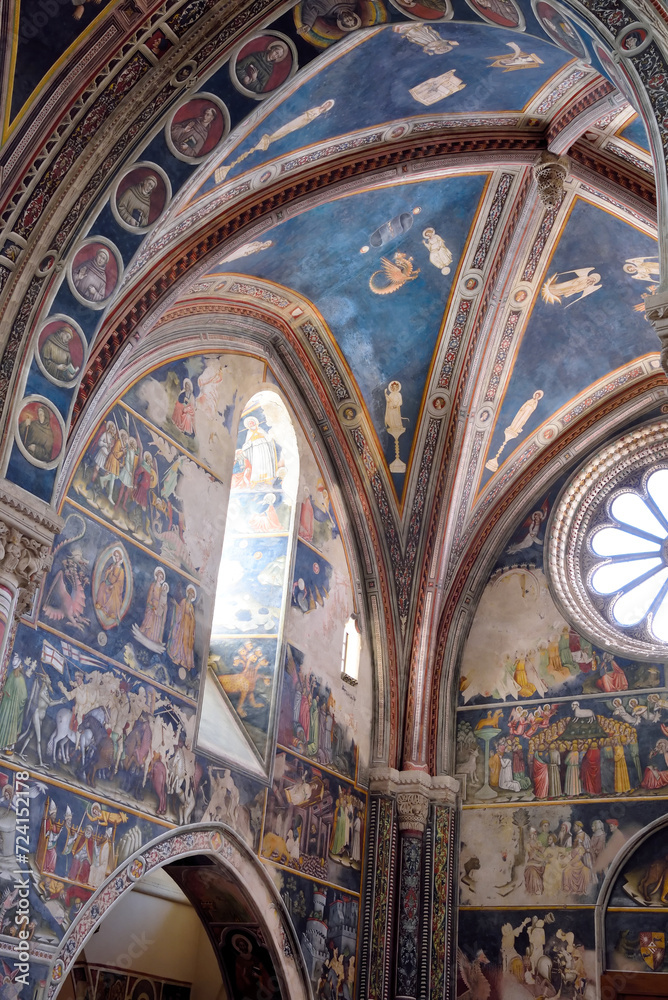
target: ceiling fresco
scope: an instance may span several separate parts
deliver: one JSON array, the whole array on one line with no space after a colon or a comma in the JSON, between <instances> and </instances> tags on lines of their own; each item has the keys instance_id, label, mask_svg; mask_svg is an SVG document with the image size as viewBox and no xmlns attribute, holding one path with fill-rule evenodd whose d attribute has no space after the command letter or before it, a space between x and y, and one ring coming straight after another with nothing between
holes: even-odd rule
<instances>
[{"instance_id":1,"label":"ceiling fresco","mask_svg":"<svg viewBox=\"0 0 668 1000\"><path fill-rule=\"evenodd\" d=\"M656 351L656 335L645 319L642 294L659 281L656 241L615 216L581 199L575 199L551 258L546 262L526 329L517 346L511 376L497 416L482 477L482 484L510 457L514 448L531 432L585 388L635 358Z\"/></svg>"},{"instance_id":2,"label":"ceiling fresco","mask_svg":"<svg viewBox=\"0 0 668 1000\"><path fill-rule=\"evenodd\" d=\"M466 248L470 228L474 224L487 176L476 174L364 192L316 208L273 229L264 250L230 263L229 271L255 275L293 288L312 302L323 316L364 399L399 494L419 418L423 391L444 318L444 312ZM212 273L228 272L218 264Z\"/></svg>"},{"instance_id":3,"label":"ceiling fresco","mask_svg":"<svg viewBox=\"0 0 668 1000\"><path fill-rule=\"evenodd\" d=\"M7 105L5 128L15 119L43 78L62 61L69 49L93 33L96 28L102 25L113 3L104 3L100 0L51 0L38 5L24 1L15 5L16 27L12 56L12 76L11 97Z\"/></svg>"},{"instance_id":4,"label":"ceiling fresco","mask_svg":"<svg viewBox=\"0 0 668 1000\"><path fill-rule=\"evenodd\" d=\"M619 137L628 140L644 150L649 151L649 141L645 124L640 116L636 115L628 122L623 127L618 133Z\"/></svg>"},{"instance_id":5,"label":"ceiling fresco","mask_svg":"<svg viewBox=\"0 0 668 1000\"><path fill-rule=\"evenodd\" d=\"M450 22L436 27L389 26L370 35L303 84L260 122L254 130L229 151L214 177L209 177L199 191L203 194L222 179L229 179L276 156L356 130L436 112L475 114L522 110L553 75L570 61L569 54L538 38L527 39L519 46L515 32L480 24ZM384 85L382 104L375 89L367 86L370 73L383 78L391 65L391 71Z\"/></svg>"}]
</instances>

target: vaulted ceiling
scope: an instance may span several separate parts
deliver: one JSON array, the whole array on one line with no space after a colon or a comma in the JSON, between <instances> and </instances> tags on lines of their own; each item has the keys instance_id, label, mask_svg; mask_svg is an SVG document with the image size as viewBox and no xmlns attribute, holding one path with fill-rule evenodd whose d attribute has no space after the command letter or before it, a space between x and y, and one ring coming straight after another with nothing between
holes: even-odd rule
<instances>
[{"instance_id":1,"label":"vaulted ceiling","mask_svg":"<svg viewBox=\"0 0 668 1000\"><path fill-rule=\"evenodd\" d=\"M340 482L338 501L354 509L368 592L382 589L386 632L380 645L393 695L385 753L397 760L401 713L407 713L404 759L423 764L435 745L438 675L455 610L476 589L471 570L507 507L529 503L533 485L664 392L656 334L644 314L644 298L659 288L655 176L647 129L637 112L641 57L656 53L666 25L648 2L640 28L620 3L606 33L582 12L545 0L346 0L304 0L296 5L201 0L40 3L13 0L2 8L3 121L0 274L3 356L0 367L5 475L48 502L58 497L58 468L35 470L14 438L22 397L44 396L69 426L82 432L113 397L115 379L139 364L152 348L191 334L243 338L274 353L323 440ZM84 336L78 392L45 382L32 347L52 317L70 317ZM108 287L95 308L76 284L86 245L109 250ZM569 155L566 181L553 206L542 203L532 168L541 151ZM122 195L152 174L156 178L146 217L123 219ZM643 74L663 72L656 59ZM653 143L664 139L652 120Z\"/></svg>"}]
</instances>

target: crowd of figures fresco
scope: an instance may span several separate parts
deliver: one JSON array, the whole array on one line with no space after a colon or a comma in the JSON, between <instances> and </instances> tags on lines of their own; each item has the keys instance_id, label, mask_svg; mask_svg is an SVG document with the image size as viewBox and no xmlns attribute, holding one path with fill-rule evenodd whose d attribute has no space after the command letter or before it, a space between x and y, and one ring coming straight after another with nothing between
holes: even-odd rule
<instances>
[{"instance_id":1,"label":"crowd of figures fresco","mask_svg":"<svg viewBox=\"0 0 668 1000\"><path fill-rule=\"evenodd\" d=\"M340 679L343 630L353 599L340 529L325 479L274 389L241 395L244 386L263 385L255 360L200 355L163 366L134 385L111 408L92 435L73 474L62 511L66 523L55 544L53 566L43 585L34 622L20 624L0 707L0 747L7 765L0 770L2 858L0 878L0 932L12 926L18 901L9 872L16 830L15 770L28 768L31 805L30 862L34 884L31 935L44 946L55 946L84 903L118 865L170 825L206 821L229 824L269 867L280 885L297 884L291 911L318 996L328 996L336 983L352 997L367 794L358 784L360 745L357 733L371 709L368 679L350 693ZM202 701L201 680L207 670L248 745L266 767L250 773L236 766L234 742L219 718L216 751L198 749L198 703ZM228 933L221 945L233 967L242 947ZM261 946L250 939L250 956Z\"/></svg>"},{"instance_id":2,"label":"crowd of figures fresco","mask_svg":"<svg viewBox=\"0 0 668 1000\"><path fill-rule=\"evenodd\" d=\"M464 800L461 828L460 881L460 978L484 977L499 997L542 996L593 997L594 908L611 865L640 830L663 813L661 802L668 786L668 699L664 663L635 662L589 642L562 617L551 596L543 564L544 531L554 494L535 506L508 541L485 587L462 658L456 736L456 768ZM665 845L656 840L619 880L610 905L619 908L668 906ZM607 916L608 960L612 968L660 969L656 945L647 958L641 954L643 933L664 933L664 921L655 927L635 915L632 930L620 911ZM538 912L535 907L554 907L554 911Z\"/></svg>"}]
</instances>

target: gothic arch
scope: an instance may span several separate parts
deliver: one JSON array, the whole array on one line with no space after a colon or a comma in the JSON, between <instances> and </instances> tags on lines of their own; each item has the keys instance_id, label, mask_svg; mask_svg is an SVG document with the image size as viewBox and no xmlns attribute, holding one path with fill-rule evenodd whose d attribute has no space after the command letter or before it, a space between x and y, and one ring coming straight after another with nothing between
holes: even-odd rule
<instances>
[{"instance_id":1,"label":"gothic arch","mask_svg":"<svg viewBox=\"0 0 668 1000\"><path fill-rule=\"evenodd\" d=\"M269 951L279 977L282 996L299 1000L310 1000L310 989L299 943L284 905L267 871L233 830L221 824L195 824L170 831L147 844L116 869L81 909L61 942L50 968L46 993L47 1000L55 1000L62 984L84 946L106 915L133 887L148 872L183 858L200 855L215 859L230 879L243 886L255 903L258 920L263 923Z\"/></svg>"}]
</instances>

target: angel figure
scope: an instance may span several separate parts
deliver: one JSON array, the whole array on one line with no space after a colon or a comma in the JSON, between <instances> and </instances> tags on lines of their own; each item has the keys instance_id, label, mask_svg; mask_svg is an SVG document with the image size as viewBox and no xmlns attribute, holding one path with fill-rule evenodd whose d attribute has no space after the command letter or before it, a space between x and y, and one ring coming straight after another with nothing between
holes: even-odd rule
<instances>
[{"instance_id":1,"label":"angel figure","mask_svg":"<svg viewBox=\"0 0 668 1000\"><path fill-rule=\"evenodd\" d=\"M637 257L627 259L623 267L624 272L631 275L635 279L652 283L658 282L660 277L660 265L658 261L658 257Z\"/></svg>"},{"instance_id":2,"label":"angel figure","mask_svg":"<svg viewBox=\"0 0 668 1000\"><path fill-rule=\"evenodd\" d=\"M536 390L533 394L531 398L524 403L517 412L510 425L505 428L504 433L504 440L497 452L495 456L486 463L486 468L494 472L498 469L499 459L509 440L517 438L523 431L525 425L536 409L539 401L544 395L543 390Z\"/></svg>"},{"instance_id":3,"label":"angel figure","mask_svg":"<svg viewBox=\"0 0 668 1000\"><path fill-rule=\"evenodd\" d=\"M596 273L593 267L581 268L554 274L546 281L541 290L542 298L549 304L561 304L563 298L579 294L579 298L568 304L566 308L594 292L602 287L600 274ZM566 274L573 274L577 276L558 283L556 279Z\"/></svg>"}]
</instances>

